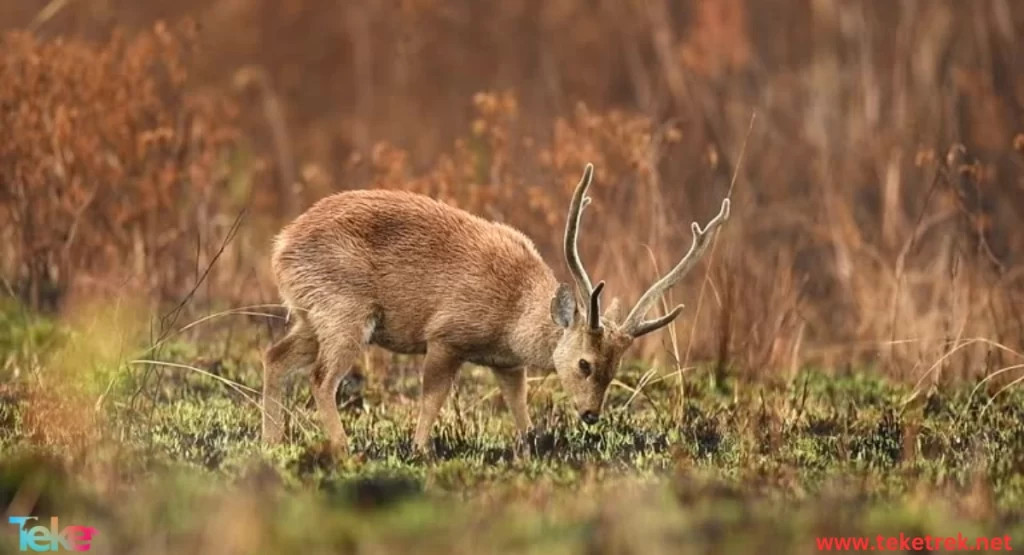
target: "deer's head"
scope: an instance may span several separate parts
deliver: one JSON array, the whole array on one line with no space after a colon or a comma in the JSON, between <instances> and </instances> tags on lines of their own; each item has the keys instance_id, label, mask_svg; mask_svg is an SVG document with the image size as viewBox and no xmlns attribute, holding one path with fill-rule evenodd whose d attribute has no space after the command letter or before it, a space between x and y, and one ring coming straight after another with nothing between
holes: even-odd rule
<instances>
[{"instance_id":1,"label":"deer's head","mask_svg":"<svg viewBox=\"0 0 1024 555\"><path fill-rule=\"evenodd\" d=\"M585 196L593 175L593 164L587 164L581 180L575 190L570 205L564 240L564 254L575 285L561 284L550 303L551 318L563 331L552 356L556 372L567 393L572 397L581 418L588 425L596 423L600 417L607 388L616 375L623 355L635 339L668 325L681 313L684 305L679 305L665 315L651 320L644 319L645 315L660 296L683 278L702 256L717 230L729 218L730 200L724 198L719 214L702 228L697 222L691 224L693 240L687 253L672 270L648 289L624 318L620 315L618 299L613 299L605 312L601 310L601 294L604 287L603 281L593 285L579 257L577 239L581 214L591 199Z\"/></svg>"}]
</instances>

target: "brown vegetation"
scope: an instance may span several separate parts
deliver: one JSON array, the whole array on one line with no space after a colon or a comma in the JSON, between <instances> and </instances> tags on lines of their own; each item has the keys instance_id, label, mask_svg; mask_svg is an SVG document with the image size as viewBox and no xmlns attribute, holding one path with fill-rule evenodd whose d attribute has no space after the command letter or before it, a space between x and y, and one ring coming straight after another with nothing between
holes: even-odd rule
<instances>
[{"instance_id":1,"label":"brown vegetation","mask_svg":"<svg viewBox=\"0 0 1024 555\"><path fill-rule=\"evenodd\" d=\"M915 378L977 374L1007 365L1005 348L1024 350L1024 235L1017 224L1024 216L1024 67L1019 56L1024 7L1008 0L911 2L573 1L442 2L419 0L385 3L255 0L167 3L110 1L51 4L62 9L37 13L21 2L0 7L0 22L35 33L9 31L0 51L0 232L4 246L3 276L14 291L37 307L62 297L77 281L120 284L131 277L156 298L176 301L189 292L230 233L231 223L244 205L250 208L193 306L216 299L233 304L273 300L267 269L269 238L282 222L330 191L373 186L417 190L524 229L567 281L558 250L564 208L583 163L596 165L595 199L580 248L591 274L628 303L686 249L690 220L706 221L731 188L734 218L692 279L672 296L688 305L672 333L649 336L645 353L680 365L710 357L755 374L799 365L880 360L893 375ZM177 25L187 16L201 24L194 34ZM742 162L739 155L754 112L757 116Z\"/></svg>"},{"instance_id":2,"label":"brown vegetation","mask_svg":"<svg viewBox=\"0 0 1024 555\"><path fill-rule=\"evenodd\" d=\"M51 307L72 288L101 286L100 292L108 296L124 291L125 285L168 298L185 294L193 281L197 241L211 233L216 217L231 207L225 147L238 142L238 132L231 124L234 108L220 99L203 97L189 92L189 36L160 25L129 38L119 31L101 46L73 38L43 41L23 32L8 32L0 45L0 104L3 108L1 126L9 136L0 145L0 179L4 184L0 209L4 217L4 276L15 290L35 308Z\"/></svg>"}]
</instances>

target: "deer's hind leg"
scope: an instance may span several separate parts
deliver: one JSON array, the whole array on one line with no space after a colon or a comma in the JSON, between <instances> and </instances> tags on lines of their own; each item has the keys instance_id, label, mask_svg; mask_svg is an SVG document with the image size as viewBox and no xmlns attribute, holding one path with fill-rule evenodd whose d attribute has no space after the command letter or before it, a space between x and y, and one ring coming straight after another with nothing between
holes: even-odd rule
<instances>
[{"instance_id":1,"label":"deer's hind leg","mask_svg":"<svg viewBox=\"0 0 1024 555\"><path fill-rule=\"evenodd\" d=\"M282 439L284 410L282 397L285 377L296 372L309 372L317 363L319 347L315 334L303 318L299 318L287 335L265 351L263 359L264 367L262 434L263 442L268 445L279 443Z\"/></svg>"},{"instance_id":2,"label":"deer's hind leg","mask_svg":"<svg viewBox=\"0 0 1024 555\"><path fill-rule=\"evenodd\" d=\"M340 453L348 452L348 439L340 420L336 397L341 382L352 369L354 364L365 348L373 326L372 312L368 311L354 310L352 306L341 303L316 314L311 314L320 348L317 365L311 375L313 395L319 417L332 449Z\"/></svg>"}]
</instances>

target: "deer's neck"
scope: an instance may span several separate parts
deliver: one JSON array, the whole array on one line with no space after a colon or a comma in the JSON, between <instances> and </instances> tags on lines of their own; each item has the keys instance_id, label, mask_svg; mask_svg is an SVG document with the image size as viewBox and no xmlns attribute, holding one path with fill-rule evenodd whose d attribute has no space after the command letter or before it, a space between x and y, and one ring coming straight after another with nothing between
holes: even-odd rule
<instances>
[{"instance_id":1,"label":"deer's neck","mask_svg":"<svg viewBox=\"0 0 1024 555\"><path fill-rule=\"evenodd\" d=\"M523 297L520 314L513 329L512 343L517 355L526 365L539 370L551 370L554 366L552 358L557 343L562 334L562 330L552 320L550 312L550 302L556 292L558 284L554 277L537 282Z\"/></svg>"}]
</instances>

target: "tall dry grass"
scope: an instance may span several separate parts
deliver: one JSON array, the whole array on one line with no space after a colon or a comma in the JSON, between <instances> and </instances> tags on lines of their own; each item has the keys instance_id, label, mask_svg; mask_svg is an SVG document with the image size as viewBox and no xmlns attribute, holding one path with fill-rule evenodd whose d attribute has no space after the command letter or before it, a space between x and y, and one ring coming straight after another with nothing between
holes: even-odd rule
<instances>
[{"instance_id":1,"label":"tall dry grass","mask_svg":"<svg viewBox=\"0 0 1024 555\"><path fill-rule=\"evenodd\" d=\"M692 0L447 2L343 3L314 0L222 0L169 5L153 2L66 3L44 15L21 4L0 7L0 22L32 27L35 37L9 33L2 46L8 96L3 98L5 124L20 113L9 105L38 105L35 126L19 123L6 147L3 208L36 215L4 220L2 235L21 246L28 234L48 239L11 254L3 275L36 305L56 266L65 277L108 259L123 265L146 254L128 273L168 284L148 288L166 300L181 298L216 253L239 206L248 202L250 213L194 305L272 300L264 259L269 238L280 223L326 193L354 187L397 187L418 190L525 229L564 277L558 246L567 195L585 161L597 165L593 209L583 223L582 256L594 275L609 282L609 292L631 301L686 249L689 221L707 219L736 176L733 217L713 253L672 296L690 308L670 331L644 340L639 352L682 370L694 361L716 359L722 372L785 377L801 364L878 364L891 375L923 382L976 375L1013 365L1024 348L1023 236L1018 224L1024 214L1024 66L1019 57L1024 8L1010 0L907 2L775 2ZM149 131L174 127L175 118L202 117L207 131L146 143L139 132L123 133L128 171L113 174L103 149L83 149L75 154L85 188L78 192L54 171L54 140L80 142L125 129L113 116L127 112L153 88L150 61L187 71L191 78L139 114ZM202 23L192 41L204 54L182 60L149 30L155 17L176 21L186 15ZM139 213L123 232L97 232L94 244L70 231L72 221L108 222L124 197ZM116 69L101 81L134 83L127 97L118 97L113 84L76 97L89 80L63 67L91 67L99 60ZM50 118L98 107L108 116L54 135ZM30 59L71 81L25 80L14 69ZM218 152L243 152L251 145L259 178L218 159ZM53 173L28 209L25 171ZM737 159L753 113L758 115L741 165ZM87 204L90 188L120 184ZM145 51L147 64L132 63L134 48ZM167 182L182 187L168 203ZM217 232L196 231L214 220ZM222 118L219 101L234 107ZM110 29L129 29L109 40Z\"/></svg>"}]
</instances>

